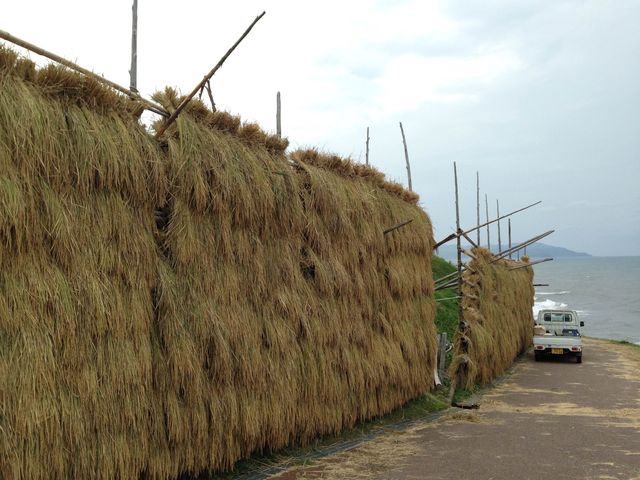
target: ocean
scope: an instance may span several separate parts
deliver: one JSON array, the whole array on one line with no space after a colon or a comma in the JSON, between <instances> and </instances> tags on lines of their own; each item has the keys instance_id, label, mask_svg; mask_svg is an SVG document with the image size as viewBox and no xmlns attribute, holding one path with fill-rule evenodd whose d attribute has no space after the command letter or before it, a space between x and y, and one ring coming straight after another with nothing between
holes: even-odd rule
<instances>
[{"instance_id":1,"label":"ocean","mask_svg":"<svg viewBox=\"0 0 640 480\"><path fill-rule=\"evenodd\" d=\"M581 321L585 321L584 334L593 337L628 341L640 344L640 257L566 257L534 266L534 283L548 283L549 287L536 287L534 313L543 308L568 308L577 311Z\"/></svg>"}]
</instances>

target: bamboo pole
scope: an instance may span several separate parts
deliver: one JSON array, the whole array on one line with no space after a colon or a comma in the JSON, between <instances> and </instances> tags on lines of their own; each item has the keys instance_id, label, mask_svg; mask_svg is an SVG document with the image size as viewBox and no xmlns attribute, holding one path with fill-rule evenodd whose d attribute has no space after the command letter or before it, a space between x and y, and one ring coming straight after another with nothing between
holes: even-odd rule
<instances>
[{"instance_id":1,"label":"bamboo pole","mask_svg":"<svg viewBox=\"0 0 640 480\"><path fill-rule=\"evenodd\" d=\"M462 250L461 243L462 231L460 225L459 202L458 182L457 173L457 166L455 161L454 163L455 200L456 214L456 227L457 249L457 296L462 297ZM452 405L457 385L459 373L456 370L451 382L448 398L450 404ZM462 299L458 300L458 322L461 323L463 316Z\"/></svg>"},{"instance_id":2,"label":"bamboo pole","mask_svg":"<svg viewBox=\"0 0 640 480\"><path fill-rule=\"evenodd\" d=\"M515 214L532 207L541 203L541 201L539 201L504 215L496 219L489 221L488 218L488 208L487 203L487 222L476 227L474 227L461 233L468 234L478 229L496 222L499 220L509 217ZM447 242L456 238L457 233L454 233L437 243L434 247L435 249ZM489 241L489 235L487 231L487 238Z\"/></svg>"},{"instance_id":3,"label":"bamboo pole","mask_svg":"<svg viewBox=\"0 0 640 480\"><path fill-rule=\"evenodd\" d=\"M488 202L488 198L486 193L485 195L485 207L486 221L485 225L487 226L487 248L490 252L491 250L490 237L489 217Z\"/></svg>"},{"instance_id":4,"label":"bamboo pole","mask_svg":"<svg viewBox=\"0 0 640 480\"><path fill-rule=\"evenodd\" d=\"M384 230L383 233L385 235L402 227L412 222L413 220L414 219L411 219L407 220L392 226Z\"/></svg>"},{"instance_id":5,"label":"bamboo pole","mask_svg":"<svg viewBox=\"0 0 640 480\"><path fill-rule=\"evenodd\" d=\"M369 163L369 146L370 138L369 131L369 127L367 127L366 146L366 152L365 163L368 167Z\"/></svg>"},{"instance_id":6,"label":"bamboo pole","mask_svg":"<svg viewBox=\"0 0 640 480\"><path fill-rule=\"evenodd\" d=\"M454 171L455 193L456 222L457 236L457 281L458 285L457 290L457 295L462 297L462 256L461 235L462 231L460 227L459 198L457 168L456 162L454 162ZM458 311L458 319L461 320L463 315L462 306L462 302L459 302Z\"/></svg>"},{"instance_id":7,"label":"bamboo pole","mask_svg":"<svg viewBox=\"0 0 640 480\"><path fill-rule=\"evenodd\" d=\"M462 232L462 236L472 245L473 248L478 247L478 245L464 232Z\"/></svg>"},{"instance_id":8,"label":"bamboo pole","mask_svg":"<svg viewBox=\"0 0 640 480\"><path fill-rule=\"evenodd\" d=\"M445 284L439 285L435 287L435 291L437 291L454 287L458 284L457 279L455 279L450 282Z\"/></svg>"},{"instance_id":9,"label":"bamboo pole","mask_svg":"<svg viewBox=\"0 0 640 480\"><path fill-rule=\"evenodd\" d=\"M403 127L402 122L399 122L402 137L404 149L405 158L406 162L406 166L408 181L408 189L413 192L412 186L412 182L410 165L407 146L406 139Z\"/></svg>"},{"instance_id":10,"label":"bamboo pole","mask_svg":"<svg viewBox=\"0 0 640 480\"><path fill-rule=\"evenodd\" d=\"M480 196L479 177L479 173L477 170L476 174L477 186L477 226L481 225L480 224ZM480 244L480 228L478 228L476 234L477 232L477 246L481 245Z\"/></svg>"},{"instance_id":11,"label":"bamboo pole","mask_svg":"<svg viewBox=\"0 0 640 480\"><path fill-rule=\"evenodd\" d=\"M138 6L138 0L133 0L132 11L132 41L131 56L130 81L130 90L137 93L138 92L137 85L137 24L138 18L137 14Z\"/></svg>"},{"instance_id":12,"label":"bamboo pole","mask_svg":"<svg viewBox=\"0 0 640 480\"><path fill-rule=\"evenodd\" d=\"M208 80L204 87L207 92L211 105L212 111L215 112L217 111L216 105L212 94L212 90L209 81Z\"/></svg>"},{"instance_id":13,"label":"bamboo pole","mask_svg":"<svg viewBox=\"0 0 640 480\"><path fill-rule=\"evenodd\" d=\"M512 246L511 227L511 220L509 217L508 222L508 240L509 250L511 250ZM510 252L509 257L511 259L512 259L512 255Z\"/></svg>"},{"instance_id":14,"label":"bamboo pole","mask_svg":"<svg viewBox=\"0 0 640 480\"><path fill-rule=\"evenodd\" d=\"M457 275L457 272L455 271L442 277L434 281L435 284L442 283L443 280L446 280L451 278ZM465 268L467 267L463 266L463 271L467 269Z\"/></svg>"},{"instance_id":15,"label":"bamboo pole","mask_svg":"<svg viewBox=\"0 0 640 480\"><path fill-rule=\"evenodd\" d=\"M461 252L467 256L475 260L476 258L476 256L472 253L465 249L461 247Z\"/></svg>"},{"instance_id":16,"label":"bamboo pole","mask_svg":"<svg viewBox=\"0 0 640 480\"><path fill-rule=\"evenodd\" d=\"M282 132L281 129L281 95L279 91L277 92L276 103L276 128L277 136L280 137Z\"/></svg>"},{"instance_id":17,"label":"bamboo pole","mask_svg":"<svg viewBox=\"0 0 640 480\"><path fill-rule=\"evenodd\" d=\"M123 93L135 100L140 102L149 110L162 116L169 117L169 113L161 105L146 99L142 98L139 94L117 84L66 59L12 35L0 29L0 38L26 49L41 56L45 57L69 68L70 69L83 74L122 93Z\"/></svg>"},{"instance_id":18,"label":"bamboo pole","mask_svg":"<svg viewBox=\"0 0 640 480\"><path fill-rule=\"evenodd\" d=\"M461 298L458 296L451 296L453 297L448 297L436 299L436 303L437 302L452 300Z\"/></svg>"},{"instance_id":19,"label":"bamboo pole","mask_svg":"<svg viewBox=\"0 0 640 480\"><path fill-rule=\"evenodd\" d=\"M496 199L496 203L498 222L497 220L498 236L498 253L502 252L501 238L500 217L499 205L499 201L500 200Z\"/></svg>"},{"instance_id":20,"label":"bamboo pole","mask_svg":"<svg viewBox=\"0 0 640 480\"><path fill-rule=\"evenodd\" d=\"M217 71L236 48L249 33L255 25L266 13L263 11L260 15L256 17L250 25L240 37L223 56L213 68L209 71L192 91L189 95L188 94L159 129L155 136L157 139L161 137L169 126L174 122L179 114L193 97L207 82Z\"/></svg>"},{"instance_id":21,"label":"bamboo pole","mask_svg":"<svg viewBox=\"0 0 640 480\"><path fill-rule=\"evenodd\" d=\"M532 262L529 262L523 265L518 266L510 268L509 269L510 271L519 269L546 262L551 261L555 260L554 259L550 257Z\"/></svg>"},{"instance_id":22,"label":"bamboo pole","mask_svg":"<svg viewBox=\"0 0 640 480\"><path fill-rule=\"evenodd\" d=\"M534 237L513 247L511 249L507 250L496 256L492 262L499 260L507 256L509 253L521 250L521 249L525 248L529 245L538 241L553 233L556 230L549 230L549 231Z\"/></svg>"}]
</instances>

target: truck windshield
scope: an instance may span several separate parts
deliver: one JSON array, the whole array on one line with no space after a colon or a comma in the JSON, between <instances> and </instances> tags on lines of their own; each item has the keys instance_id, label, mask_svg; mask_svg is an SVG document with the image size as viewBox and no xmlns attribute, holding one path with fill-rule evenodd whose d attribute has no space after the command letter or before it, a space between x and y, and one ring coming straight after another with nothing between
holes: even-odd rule
<instances>
[{"instance_id":1,"label":"truck windshield","mask_svg":"<svg viewBox=\"0 0 640 480\"><path fill-rule=\"evenodd\" d=\"M573 321L572 314L568 313L560 313L550 312L544 314L544 321L547 322L561 323L565 322L569 323Z\"/></svg>"}]
</instances>

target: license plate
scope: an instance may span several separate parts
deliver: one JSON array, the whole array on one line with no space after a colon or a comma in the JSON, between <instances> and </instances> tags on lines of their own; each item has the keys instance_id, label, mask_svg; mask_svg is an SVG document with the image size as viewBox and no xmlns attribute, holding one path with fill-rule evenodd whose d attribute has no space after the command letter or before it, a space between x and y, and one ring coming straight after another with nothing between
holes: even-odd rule
<instances>
[{"instance_id":1,"label":"license plate","mask_svg":"<svg viewBox=\"0 0 640 480\"><path fill-rule=\"evenodd\" d=\"M564 352L565 351L561 348L552 348L551 351L552 354L558 354L562 355Z\"/></svg>"}]
</instances>

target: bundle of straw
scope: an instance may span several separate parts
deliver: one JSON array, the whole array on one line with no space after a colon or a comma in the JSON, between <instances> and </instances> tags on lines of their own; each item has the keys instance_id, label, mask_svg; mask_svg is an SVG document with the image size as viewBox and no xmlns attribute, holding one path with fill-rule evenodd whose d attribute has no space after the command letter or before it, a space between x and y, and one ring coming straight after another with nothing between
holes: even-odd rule
<instances>
[{"instance_id":1,"label":"bundle of straw","mask_svg":"<svg viewBox=\"0 0 640 480\"><path fill-rule=\"evenodd\" d=\"M454 359L450 368L451 376L460 375L468 389L476 383L487 384L507 370L512 364L515 358L528 348L532 340L534 291L533 282L533 271L531 267L509 270L514 266L523 263L504 259L496 261L491 253L483 248L475 248L471 251L475 257L463 274L462 323L455 340Z\"/></svg>"},{"instance_id":2,"label":"bundle of straw","mask_svg":"<svg viewBox=\"0 0 640 480\"><path fill-rule=\"evenodd\" d=\"M137 123L140 106L64 69L49 67L39 70L7 49L0 50L0 386L0 477L9 479L56 478L136 478L149 462L153 391L152 338L154 315L151 293L157 282L157 247L154 237L153 212L156 204L165 197L167 186L160 149Z\"/></svg>"},{"instance_id":3,"label":"bundle of straw","mask_svg":"<svg viewBox=\"0 0 640 480\"><path fill-rule=\"evenodd\" d=\"M297 152L288 158L251 125L242 125L228 114L207 112L195 103L169 133L168 150L172 206L163 248L166 258L159 293L158 341L160 345L159 374L165 382L160 390L171 442L165 458L157 463L162 469L178 464L193 472L206 468L225 469L255 451L271 451L290 444L304 444L319 435L339 432L361 420L381 415L431 388L435 342L433 286L430 274L430 254L433 242L429 220L423 211L402 199L414 197L390 184L384 189L382 175L370 169L360 174L352 163L333 157L333 165L319 161L317 152ZM170 109L180 101L171 90L154 97ZM414 219L412 224L385 237L383 230L401 219Z\"/></svg>"},{"instance_id":4,"label":"bundle of straw","mask_svg":"<svg viewBox=\"0 0 640 480\"><path fill-rule=\"evenodd\" d=\"M435 356L434 298L430 264L433 241L429 218L415 205L418 199L374 170L314 150L285 156L287 142L223 112L209 112L200 102L191 102L168 132L167 143L160 145L139 124L140 105L67 70L50 66L39 70L7 49L0 49L0 383L0 477L11 479L66 478L174 478L182 474L229 469L240 458L292 444L304 444L319 435L338 432L360 420L380 415L427 391L432 386ZM180 99L169 89L156 97L170 110ZM413 222L385 236L384 229L406 219Z\"/></svg>"}]
</instances>

